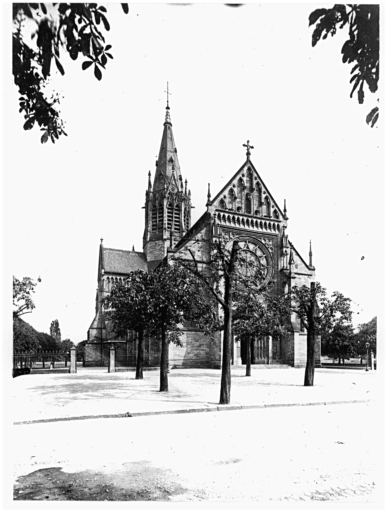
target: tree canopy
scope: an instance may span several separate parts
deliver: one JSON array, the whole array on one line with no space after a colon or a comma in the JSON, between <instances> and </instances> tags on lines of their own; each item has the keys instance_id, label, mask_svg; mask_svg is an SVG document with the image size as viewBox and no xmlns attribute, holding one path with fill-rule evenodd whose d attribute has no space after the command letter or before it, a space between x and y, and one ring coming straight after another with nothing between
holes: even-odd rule
<instances>
[{"instance_id":1,"label":"tree canopy","mask_svg":"<svg viewBox=\"0 0 387 512\"><path fill-rule=\"evenodd\" d=\"M334 36L339 28L348 30L348 37L341 50L343 63L352 64L350 84L352 88L350 94L350 98L357 91L358 103L363 104L365 95L364 86L366 85L371 93L375 93L378 89L379 73L379 55L380 51L379 38L379 18L380 6L376 4L353 4L349 5L335 4L331 9L320 8L313 11L309 17L309 26L315 25L312 35L312 46L316 45L321 39L326 39L329 35ZM372 127L377 123L379 116L379 107L375 106L366 117L366 122Z\"/></svg>"},{"instance_id":2,"label":"tree canopy","mask_svg":"<svg viewBox=\"0 0 387 512\"><path fill-rule=\"evenodd\" d=\"M83 56L82 69L92 68L97 81L102 79L102 70L105 70L109 59L114 59L111 51L112 45L106 44L104 32L110 30L106 7L91 3L13 3L13 51L12 70L15 84L20 92L19 111L24 114L24 129L29 130L38 125L42 133L40 142L45 143L50 139L53 143L62 135L67 135L59 109L60 99L58 94L54 93L48 96L48 83L55 67L63 76L65 72L61 59L61 52L67 52L73 60L77 60L79 56ZM121 4L125 13L129 12L128 4Z\"/></svg>"},{"instance_id":3,"label":"tree canopy","mask_svg":"<svg viewBox=\"0 0 387 512\"><path fill-rule=\"evenodd\" d=\"M352 324L343 322L338 322L328 331L322 333L321 342L321 346L322 354L334 359L345 360L357 355L353 328Z\"/></svg>"},{"instance_id":4,"label":"tree canopy","mask_svg":"<svg viewBox=\"0 0 387 512\"><path fill-rule=\"evenodd\" d=\"M289 307L290 311L296 314L301 324L307 331L307 359L305 371L304 386L314 386L315 354L316 336L323 331L328 332L333 330L334 326L340 323L347 324L351 322L352 316L352 312L350 306L351 300L338 291L334 292L331 297L327 296L326 289L322 287L320 283L316 283L312 282L310 287L304 285L300 287L293 287L288 295Z\"/></svg>"},{"instance_id":5,"label":"tree canopy","mask_svg":"<svg viewBox=\"0 0 387 512\"><path fill-rule=\"evenodd\" d=\"M41 347L39 337L39 333L30 325L21 318L15 318L13 324L13 351L16 353L22 353L39 350Z\"/></svg>"},{"instance_id":6,"label":"tree canopy","mask_svg":"<svg viewBox=\"0 0 387 512\"><path fill-rule=\"evenodd\" d=\"M13 322L13 349L14 353L28 352L45 351L54 352L63 350L61 343L47 333L39 332L35 330L32 326L20 318L15 318Z\"/></svg>"},{"instance_id":7,"label":"tree canopy","mask_svg":"<svg viewBox=\"0 0 387 512\"><path fill-rule=\"evenodd\" d=\"M145 331L152 332L154 328L153 323L153 303L151 293L151 289L153 282L153 276L145 272L139 270L130 273L126 279L124 285L118 285L113 288L108 296L106 296L103 302L105 308L108 308L107 315L112 321L114 331L117 335L124 336L130 331L134 331L138 333L139 339L137 355L136 374L136 379L143 379L143 344Z\"/></svg>"},{"instance_id":8,"label":"tree canopy","mask_svg":"<svg viewBox=\"0 0 387 512\"><path fill-rule=\"evenodd\" d=\"M109 309L108 316L113 320L113 327L117 334L125 334L129 330L134 330L143 336L145 329L149 335L161 337L160 380L160 391L168 391L169 342L181 346L180 339L184 322L205 314L205 301L197 294L193 293L194 285L192 277L185 269L176 263L169 265L164 263L149 273L138 271L130 273L124 285L117 285L103 301L104 307Z\"/></svg>"},{"instance_id":9,"label":"tree canopy","mask_svg":"<svg viewBox=\"0 0 387 512\"><path fill-rule=\"evenodd\" d=\"M358 331L355 335L356 351L359 356L364 356L367 351L366 343L369 343L369 351L372 351L376 356L377 348L377 318L376 316L368 322L360 325Z\"/></svg>"},{"instance_id":10,"label":"tree canopy","mask_svg":"<svg viewBox=\"0 0 387 512\"><path fill-rule=\"evenodd\" d=\"M18 318L23 315L29 313L35 308L35 304L32 297L32 294L35 293L35 287L38 284L29 277L24 277L20 280L13 276L13 319ZM36 281L41 282L40 276Z\"/></svg>"},{"instance_id":11,"label":"tree canopy","mask_svg":"<svg viewBox=\"0 0 387 512\"><path fill-rule=\"evenodd\" d=\"M192 243L176 255L175 259L196 278L196 286L199 293L212 298L205 316L199 319L199 325L203 327L208 331L224 330L223 343L222 365L220 399L220 404L229 404L231 399L231 369L232 329L234 318L234 311L237 297L243 290L252 297L259 295L270 286L270 282L267 268L261 267L258 257L249 249L246 240L240 239L228 240L222 237L215 237L210 239L193 238ZM208 244L209 252L204 261L198 261L196 248L204 242Z\"/></svg>"},{"instance_id":12,"label":"tree canopy","mask_svg":"<svg viewBox=\"0 0 387 512\"><path fill-rule=\"evenodd\" d=\"M56 341L60 342L61 340L61 331L59 326L59 322L56 318L56 320L53 320L50 325L50 336L54 338Z\"/></svg>"}]
</instances>

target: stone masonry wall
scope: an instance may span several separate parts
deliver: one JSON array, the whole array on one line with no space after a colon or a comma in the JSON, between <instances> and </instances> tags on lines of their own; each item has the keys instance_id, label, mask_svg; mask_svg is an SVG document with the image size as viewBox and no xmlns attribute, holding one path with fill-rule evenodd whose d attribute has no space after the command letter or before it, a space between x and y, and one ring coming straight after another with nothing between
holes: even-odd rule
<instances>
[{"instance_id":1,"label":"stone masonry wall","mask_svg":"<svg viewBox=\"0 0 387 512\"><path fill-rule=\"evenodd\" d=\"M305 367L306 363L307 353L307 337L306 333L301 333L295 332L294 335L294 367Z\"/></svg>"},{"instance_id":2,"label":"stone masonry wall","mask_svg":"<svg viewBox=\"0 0 387 512\"><path fill-rule=\"evenodd\" d=\"M101 344L99 343L87 343L85 346L85 366L102 366L101 361L102 363L101 354Z\"/></svg>"},{"instance_id":3,"label":"stone masonry wall","mask_svg":"<svg viewBox=\"0 0 387 512\"><path fill-rule=\"evenodd\" d=\"M157 240L151 240L147 242L144 248L144 251L146 255L147 259L148 262L161 259L165 257L166 251L166 241L165 241L161 239Z\"/></svg>"},{"instance_id":4,"label":"stone masonry wall","mask_svg":"<svg viewBox=\"0 0 387 512\"><path fill-rule=\"evenodd\" d=\"M170 358L170 367L178 367L197 368L201 367L206 368L210 368L219 367L220 360L215 359L218 351L213 348L214 341L197 330L186 330L181 338L182 347L173 346L173 354Z\"/></svg>"}]
</instances>

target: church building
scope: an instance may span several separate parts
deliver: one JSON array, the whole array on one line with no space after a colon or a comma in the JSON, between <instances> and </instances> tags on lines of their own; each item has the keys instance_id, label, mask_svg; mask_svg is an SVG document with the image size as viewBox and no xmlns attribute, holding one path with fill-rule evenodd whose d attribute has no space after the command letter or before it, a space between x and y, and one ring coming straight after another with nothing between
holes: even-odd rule
<instances>
[{"instance_id":1,"label":"church building","mask_svg":"<svg viewBox=\"0 0 387 512\"><path fill-rule=\"evenodd\" d=\"M282 294L294 286L310 285L315 279L315 269L312 263L312 251L310 246L308 263L300 254L288 238L287 231L288 218L285 203L282 211L251 161L251 146L248 140L246 145L246 158L243 164L231 177L227 184L212 198L208 189L206 212L191 226L191 193L181 171L173 131L168 101L160 149L153 182L149 171L145 203L145 221L142 252L108 248L104 247L102 238L99 250L98 273L98 284L95 306L95 316L88 331L88 342L85 347L85 366L104 366L108 365L110 345L116 346L116 366L135 366L137 342L136 332L129 332L125 339L118 338L112 330L111 322L105 318L105 313L101 301L116 283L123 283L130 272L136 270L150 272L165 259L187 248L194 239L202 238L201 251L209 250L207 241L217 237L223 237L231 244L236 238L242 247L253 255L265 275L265 280L273 282L273 293ZM292 330L280 339L275 339L270 336L252 341L252 364L283 364L296 367L306 366L306 334L296 316L292 315ZM170 346L170 367L211 368L221 368L221 341L222 333L218 333L211 339L193 324L186 324L181 339L182 347ZM160 340L144 337L144 366L160 366ZM235 338L233 344L232 362L236 365L245 363L246 345ZM316 366L320 365L320 343L316 345Z\"/></svg>"}]
</instances>

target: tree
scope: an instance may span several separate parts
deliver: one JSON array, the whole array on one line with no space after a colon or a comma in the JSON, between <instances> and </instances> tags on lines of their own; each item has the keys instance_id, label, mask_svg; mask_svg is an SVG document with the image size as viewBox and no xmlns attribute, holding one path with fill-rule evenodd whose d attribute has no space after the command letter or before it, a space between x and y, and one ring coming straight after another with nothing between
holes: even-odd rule
<instances>
[{"instance_id":1,"label":"tree","mask_svg":"<svg viewBox=\"0 0 387 512\"><path fill-rule=\"evenodd\" d=\"M132 330L138 333L138 345L136 367L136 379L143 379L143 348L144 334L147 329L151 328L153 320L153 316L152 299L150 293L151 287L153 283L153 276L140 270L130 273L124 285L118 285L114 287L109 295L104 298L104 307L109 310L107 314L113 323L113 331L119 335L126 335L128 331Z\"/></svg>"},{"instance_id":2,"label":"tree","mask_svg":"<svg viewBox=\"0 0 387 512\"><path fill-rule=\"evenodd\" d=\"M102 80L102 69L106 69L108 59L113 59L110 44L106 45L102 27L109 32L110 27L106 14L106 7L91 3L67 3L45 4L14 3L13 8L14 29L13 34L13 72L14 80L20 94L19 102L20 106L19 112L24 112L24 130L31 130L37 123L42 131L41 142L45 143L50 138L53 143L62 135L67 135L59 111L59 94L48 97L46 90L53 68L53 60L61 75L65 73L60 57L60 51L66 51L74 61L81 53L85 58L81 66L83 70L93 67L95 78ZM121 4L125 13L129 11L128 4Z\"/></svg>"},{"instance_id":3,"label":"tree","mask_svg":"<svg viewBox=\"0 0 387 512\"><path fill-rule=\"evenodd\" d=\"M53 352L60 351L61 349L60 342L59 342L49 334L41 332L40 331L37 335L39 342L40 346L40 350L47 352Z\"/></svg>"},{"instance_id":4,"label":"tree","mask_svg":"<svg viewBox=\"0 0 387 512\"><path fill-rule=\"evenodd\" d=\"M356 353L360 356L366 355L367 351L366 343L369 343L369 352L373 352L376 356L377 344L377 318L376 316L369 321L369 322L359 325L358 331L355 335Z\"/></svg>"},{"instance_id":5,"label":"tree","mask_svg":"<svg viewBox=\"0 0 387 512\"><path fill-rule=\"evenodd\" d=\"M48 352L58 351L61 350L61 344L49 334L36 331L31 325L19 318L15 318L13 324L13 349L14 353L43 351Z\"/></svg>"},{"instance_id":6,"label":"tree","mask_svg":"<svg viewBox=\"0 0 387 512\"><path fill-rule=\"evenodd\" d=\"M242 339L244 337L246 341L246 376L251 376L251 340L254 338L262 338L266 336L271 336L278 337L283 335L288 312L285 302L279 297L269 294L263 289L259 290L259 293L251 294L250 289L243 287L237 291L236 304L233 312L234 322L233 328L235 333Z\"/></svg>"},{"instance_id":7,"label":"tree","mask_svg":"<svg viewBox=\"0 0 387 512\"><path fill-rule=\"evenodd\" d=\"M169 265L164 263L148 274L138 271L130 274L126 286L116 286L104 300L104 305L113 308L109 315L117 332L125 335L128 329L137 331L142 340L145 329L149 335L159 335L161 339L160 372L160 392L168 392L169 344L174 343L180 346L181 327L185 321L194 319L205 307L199 296L193 294L192 279L183 268L176 264ZM142 348L139 347L138 369L142 358ZM136 374L140 376L142 372L136 370Z\"/></svg>"},{"instance_id":8,"label":"tree","mask_svg":"<svg viewBox=\"0 0 387 512\"><path fill-rule=\"evenodd\" d=\"M232 317L233 295L235 284L235 278L237 258L239 247L238 240L234 240L230 251L222 240L208 241L210 245L210 258L206 263L205 269L200 269L194 252L190 249L187 250L193 260L185 262L180 256L179 262L197 278L199 283L205 287L222 309L224 326L222 366L220 400L219 404L229 404L231 396L231 353L232 331Z\"/></svg>"},{"instance_id":9,"label":"tree","mask_svg":"<svg viewBox=\"0 0 387 512\"><path fill-rule=\"evenodd\" d=\"M82 361L84 360L85 350L85 345L86 345L88 341L87 340L83 340L76 345L77 353L77 361Z\"/></svg>"},{"instance_id":10,"label":"tree","mask_svg":"<svg viewBox=\"0 0 387 512\"><path fill-rule=\"evenodd\" d=\"M371 93L375 93L378 89L379 73L379 15L380 7L376 4L353 4L349 5L337 4L332 8L328 9L323 8L317 9L309 15L309 26L315 25L312 35L312 46L314 47L321 38L326 39L329 34L335 35L338 29L348 29L348 37L341 50L343 63L356 64L352 67L350 82L352 86L350 98L357 89L358 101L361 105L364 101L364 85L366 84ZM379 107L375 106L366 117L366 122L372 127L377 123L379 116Z\"/></svg>"},{"instance_id":11,"label":"tree","mask_svg":"<svg viewBox=\"0 0 387 512\"><path fill-rule=\"evenodd\" d=\"M262 292L262 282L264 275L249 251L243 250L240 246L240 240L236 239L229 243L221 238L215 238L211 240L193 240L192 246L183 250L174 258L197 278L197 290L205 289L210 295L221 309L224 333L223 340L222 370L221 377L220 404L229 404L231 396L231 356L234 295L238 288L244 287L251 295ZM201 244L207 242L210 249L209 254L204 263L199 263L195 255L194 244ZM217 311L212 311L211 315L207 314L205 324L210 322L212 329L219 329L219 322L217 322Z\"/></svg>"},{"instance_id":12,"label":"tree","mask_svg":"<svg viewBox=\"0 0 387 512\"><path fill-rule=\"evenodd\" d=\"M13 304L14 308L13 313L13 318L14 320L25 314L29 313L35 308L35 304L32 298L32 294L35 293L35 287L38 284L28 277L24 277L21 281L14 276L13 277ZM40 276L36 281L41 282Z\"/></svg>"},{"instance_id":13,"label":"tree","mask_svg":"<svg viewBox=\"0 0 387 512\"><path fill-rule=\"evenodd\" d=\"M56 340L58 342L62 341L61 340L61 333L59 325L59 321L56 319L57 320L53 320L50 325L50 336Z\"/></svg>"},{"instance_id":14,"label":"tree","mask_svg":"<svg viewBox=\"0 0 387 512\"><path fill-rule=\"evenodd\" d=\"M340 362L350 358L356 354L355 340L354 336L353 327L350 323L339 321L327 332L323 331L321 338L321 346L322 354L334 359L338 359L340 365Z\"/></svg>"},{"instance_id":15,"label":"tree","mask_svg":"<svg viewBox=\"0 0 387 512\"><path fill-rule=\"evenodd\" d=\"M64 352L69 352L71 348L75 347L75 344L68 338L60 342L60 350Z\"/></svg>"},{"instance_id":16,"label":"tree","mask_svg":"<svg viewBox=\"0 0 387 512\"><path fill-rule=\"evenodd\" d=\"M175 262L171 264L164 264L156 268L151 274L153 281L149 291L153 309L152 332L161 332L160 384L160 391L168 391L169 344L173 343L179 346L181 345L180 339L184 322L194 320L205 314L206 306L205 297L199 293L195 285L195 281L185 268Z\"/></svg>"},{"instance_id":17,"label":"tree","mask_svg":"<svg viewBox=\"0 0 387 512\"><path fill-rule=\"evenodd\" d=\"M40 344L38 335L39 333L30 325L21 318L15 318L13 322L13 353L23 353L36 351L40 349Z\"/></svg>"},{"instance_id":18,"label":"tree","mask_svg":"<svg viewBox=\"0 0 387 512\"><path fill-rule=\"evenodd\" d=\"M351 321L352 317L352 312L350 308L351 299L344 297L340 292L334 292L331 298L327 297L326 290L318 283L311 282L310 288L304 285L300 287L293 287L287 297L289 310L294 313L299 317L301 324L307 331L307 358L304 381L304 386L314 386L315 352L316 337L321 330L327 332L332 330L333 326L339 322L347 323Z\"/></svg>"}]
</instances>

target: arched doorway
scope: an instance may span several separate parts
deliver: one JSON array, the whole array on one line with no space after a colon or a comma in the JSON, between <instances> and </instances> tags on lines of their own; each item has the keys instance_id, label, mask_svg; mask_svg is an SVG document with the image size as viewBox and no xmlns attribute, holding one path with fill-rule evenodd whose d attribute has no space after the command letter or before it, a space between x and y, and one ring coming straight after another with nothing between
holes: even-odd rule
<instances>
[{"instance_id":1,"label":"arched doorway","mask_svg":"<svg viewBox=\"0 0 387 512\"><path fill-rule=\"evenodd\" d=\"M267 364L267 348L268 346L266 337L260 338L252 337L250 341L251 359L251 364ZM247 348L247 342L248 342L246 337L242 337L241 342L241 356L242 364L246 364Z\"/></svg>"}]
</instances>

